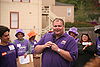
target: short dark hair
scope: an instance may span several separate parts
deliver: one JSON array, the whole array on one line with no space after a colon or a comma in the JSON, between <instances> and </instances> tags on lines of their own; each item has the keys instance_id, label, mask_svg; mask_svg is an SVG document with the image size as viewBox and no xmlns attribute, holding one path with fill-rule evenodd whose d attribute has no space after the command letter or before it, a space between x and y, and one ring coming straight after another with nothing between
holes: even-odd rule
<instances>
[{"instance_id":1,"label":"short dark hair","mask_svg":"<svg viewBox=\"0 0 100 67\"><path fill-rule=\"evenodd\" d=\"M23 35L24 38L25 34L21 32L19 32L16 34L15 35L17 38L18 36L18 33L20 33Z\"/></svg>"},{"instance_id":2,"label":"short dark hair","mask_svg":"<svg viewBox=\"0 0 100 67\"><path fill-rule=\"evenodd\" d=\"M55 18L53 21L54 24L54 21L59 21L60 20L64 26L64 20L60 18Z\"/></svg>"},{"instance_id":3,"label":"short dark hair","mask_svg":"<svg viewBox=\"0 0 100 67\"><path fill-rule=\"evenodd\" d=\"M9 33L10 31L10 29L8 27L0 25L0 36L1 38L3 34L8 31Z\"/></svg>"}]
</instances>

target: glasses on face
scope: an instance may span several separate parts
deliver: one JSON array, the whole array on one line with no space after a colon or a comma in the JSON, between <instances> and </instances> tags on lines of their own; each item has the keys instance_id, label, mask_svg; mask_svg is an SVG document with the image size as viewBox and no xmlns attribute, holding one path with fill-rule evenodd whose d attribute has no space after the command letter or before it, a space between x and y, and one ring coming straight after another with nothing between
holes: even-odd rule
<instances>
[{"instance_id":1,"label":"glasses on face","mask_svg":"<svg viewBox=\"0 0 100 67\"><path fill-rule=\"evenodd\" d=\"M9 36L9 34L7 35L2 35L5 37Z\"/></svg>"},{"instance_id":2,"label":"glasses on face","mask_svg":"<svg viewBox=\"0 0 100 67\"><path fill-rule=\"evenodd\" d=\"M62 27L64 25L55 25L52 27Z\"/></svg>"}]
</instances>

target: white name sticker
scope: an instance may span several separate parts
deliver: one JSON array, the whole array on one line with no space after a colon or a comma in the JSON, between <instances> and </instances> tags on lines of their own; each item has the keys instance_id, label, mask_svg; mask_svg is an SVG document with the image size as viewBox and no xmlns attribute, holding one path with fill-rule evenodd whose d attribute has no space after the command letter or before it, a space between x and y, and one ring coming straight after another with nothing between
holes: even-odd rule
<instances>
[{"instance_id":1,"label":"white name sticker","mask_svg":"<svg viewBox=\"0 0 100 67\"><path fill-rule=\"evenodd\" d=\"M16 48L12 45L8 46L10 50L14 50Z\"/></svg>"},{"instance_id":2,"label":"white name sticker","mask_svg":"<svg viewBox=\"0 0 100 67\"><path fill-rule=\"evenodd\" d=\"M36 44L36 42L33 43Z\"/></svg>"},{"instance_id":3,"label":"white name sticker","mask_svg":"<svg viewBox=\"0 0 100 67\"><path fill-rule=\"evenodd\" d=\"M91 45L91 42L82 42L82 45Z\"/></svg>"},{"instance_id":4,"label":"white name sticker","mask_svg":"<svg viewBox=\"0 0 100 67\"><path fill-rule=\"evenodd\" d=\"M21 47L21 44L17 44L17 47Z\"/></svg>"},{"instance_id":5,"label":"white name sticker","mask_svg":"<svg viewBox=\"0 0 100 67\"><path fill-rule=\"evenodd\" d=\"M64 40L60 43L65 45L66 43L66 41Z\"/></svg>"}]
</instances>

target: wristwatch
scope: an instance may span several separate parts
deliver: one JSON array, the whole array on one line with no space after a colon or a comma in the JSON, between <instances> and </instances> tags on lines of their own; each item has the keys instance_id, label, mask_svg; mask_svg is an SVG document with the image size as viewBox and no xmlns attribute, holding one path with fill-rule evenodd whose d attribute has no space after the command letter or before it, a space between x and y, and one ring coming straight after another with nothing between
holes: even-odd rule
<instances>
[{"instance_id":1,"label":"wristwatch","mask_svg":"<svg viewBox=\"0 0 100 67\"><path fill-rule=\"evenodd\" d=\"M61 50L61 49L56 50L58 51L59 54Z\"/></svg>"}]
</instances>

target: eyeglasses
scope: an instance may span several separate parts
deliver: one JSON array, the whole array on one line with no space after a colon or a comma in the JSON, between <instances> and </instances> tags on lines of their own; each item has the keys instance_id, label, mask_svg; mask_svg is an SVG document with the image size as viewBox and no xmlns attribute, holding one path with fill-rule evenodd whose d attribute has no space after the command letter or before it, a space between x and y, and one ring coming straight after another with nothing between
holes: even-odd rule
<instances>
[{"instance_id":1,"label":"eyeglasses","mask_svg":"<svg viewBox=\"0 0 100 67\"><path fill-rule=\"evenodd\" d=\"M62 27L64 25L55 25L52 27Z\"/></svg>"},{"instance_id":2,"label":"eyeglasses","mask_svg":"<svg viewBox=\"0 0 100 67\"><path fill-rule=\"evenodd\" d=\"M9 34L7 35L2 35L5 37L9 36Z\"/></svg>"}]
</instances>

